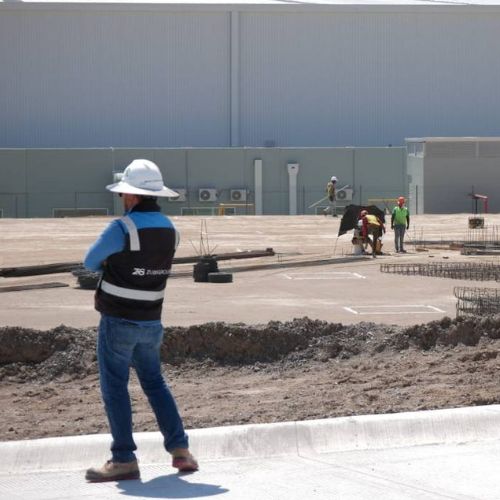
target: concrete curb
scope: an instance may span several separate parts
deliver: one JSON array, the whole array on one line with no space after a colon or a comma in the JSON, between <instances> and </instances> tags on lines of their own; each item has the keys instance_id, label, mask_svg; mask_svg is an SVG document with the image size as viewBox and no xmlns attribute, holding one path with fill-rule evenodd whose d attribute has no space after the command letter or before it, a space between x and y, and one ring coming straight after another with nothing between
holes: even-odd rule
<instances>
[{"instance_id":1,"label":"concrete curb","mask_svg":"<svg viewBox=\"0 0 500 500\"><path fill-rule=\"evenodd\" d=\"M422 445L460 443L500 439L500 405L392 414L345 417L320 420L223 427L189 430L191 449L200 461L261 457L265 458L283 456L305 456L331 452L382 449ZM84 469L90 465L99 465L109 458L109 446L111 439L108 433L91 435L7 442L0 443L0 474ZM168 463L169 459L163 448L161 433L138 433L134 435L138 449L137 455L142 465Z\"/></svg>"}]
</instances>

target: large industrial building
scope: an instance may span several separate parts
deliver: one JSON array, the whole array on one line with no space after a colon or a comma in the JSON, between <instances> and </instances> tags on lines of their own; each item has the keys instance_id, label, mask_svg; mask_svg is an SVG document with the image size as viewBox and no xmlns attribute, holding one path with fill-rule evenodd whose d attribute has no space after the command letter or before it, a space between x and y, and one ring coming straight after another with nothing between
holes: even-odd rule
<instances>
[{"instance_id":1,"label":"large industrial building","mask_svg":"<svg viewBox=\"0 0 500 500\"><path fill-rule=\"evenodd\" d=\"M43 148L131 147L215 147L242 146L261 147L404 146L404 137L461 136L500 136L500 61L495 53L500 41L500 1L394 0L239 1L230 2L128 1L64 1L60 2L5 0L0 2L0 147Z\"/></svg>"},{"instance_id":2,"label":"large industrial building","mask_svg":"<svg viewBox=\"0 0 500 500\"><path fill-rule=\"evenodd\" d=\"M500 136L500 62L495 52L500 40L500 0L474 0L466 3L452 0L334 1L189 2L163 1L63 2L0 0L0 217L48 216L97 209L111 214L113 199L102 187L135 156L156 160L172 186L182 191L185 201L165 207L169 214L191 213L193 207L214 209L222 202L234 201L232 192L245 196L246 208L262 214L315 213L311 204L324 194L325 181L334 173L350 188L346 201L361 203L408 194L416 207L415 183L407 175L407 157L413 169L415 154L406 155L405 137L421 137ZM427 187L417 210L464 211L469 204L462 194L472 183L451 178L464 201L459 203L431 200L429 167L425 167ZM290 165L299 164L297 178L291 185ZM490 208L498 210L498 200L491 199ZM492 159L492 176L500 169ZM205 200L200 193L204 190L212 194Z\"/></svg>"}]
</instances>

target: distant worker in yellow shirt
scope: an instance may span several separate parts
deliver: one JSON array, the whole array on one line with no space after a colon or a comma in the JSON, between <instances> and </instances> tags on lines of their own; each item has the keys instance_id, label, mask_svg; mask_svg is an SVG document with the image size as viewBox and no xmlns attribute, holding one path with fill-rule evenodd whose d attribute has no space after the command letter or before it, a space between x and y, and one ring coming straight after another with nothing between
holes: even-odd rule
<instances>
[{"instance_id":1,"label":"distant worker in yellow shirt","mask_svg":"<svg viewBox=\"0 0 500 500\"><path fill-rule=\"evenodd\" d=\"M410 221L409 211L405 204L405 198L402 196L398 198L398 205L393 208L391 219L391 229L393 229L395 234L395 248L397 253L406 253L406 250L404 248L404 240L405 230L409 229Z\"/></svg>"},{"instance_id":2,"label":"distant worker in yellow shirt","mask_svg":"<svg viewBox=\"0 0 500 500\"><path fill-rule=\"evenodd\" d=\"M331 212L333 217L337 217L336 209L337 189L337 184L338 180L336 176L332 176L328 182L326 187L326 191L328 199L330 203L329 207L324 209L324 214L327 215L329 211Z\"/></svg>"},{"instance_id":3,"label":"distant worker in yellow shirt","mask_svg":"<svg viewBox=\"0 0 500 500\"><path fill-rule=\"evenodd\" d=\"M381 252L381 245L379 241L383 234L385 234L385 226L381 219L375 215L369 214L367 210L362 210L359 217L358 226L360 229L363 242L369 244L372 249L372 257L376 258L377 251ZM372 239L368 236L372 234Z\"/></svg>"}]
</instances>

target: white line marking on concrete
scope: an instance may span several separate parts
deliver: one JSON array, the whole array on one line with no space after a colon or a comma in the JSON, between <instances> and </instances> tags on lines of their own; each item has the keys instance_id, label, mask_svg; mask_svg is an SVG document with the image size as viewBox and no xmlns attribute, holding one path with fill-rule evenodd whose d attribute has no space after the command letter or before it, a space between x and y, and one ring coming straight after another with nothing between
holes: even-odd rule
<instances>
[{"instance_id":1,"label":"white line marking on concrete","mask_svg":"<svg viewBox=\"0 0 500 500\"><path fill-rule=\"evenodd\" d=\"M437 312L443 313L447 312L443 310L434 306L428 305L426 307L433 309Z\"/></svg>"},{"instance_id":2,"label":"white line marking on concrete","mask_svg":"<svg viewBox=\"0 0 500 500\"><path fill-rule=\"evenodd\" d=\"M342 307L347 311L353 313L351 314L356 314L357 316L358 312L357 311L349 307Z\"/></svg>"},{"instance_id":3,"label":"white line marking on concrete","mask_svg":"<svg viewBox=\"0 0 500 500\"><path fill-rule=\"evenodd\" d=\"M323 280L330 279L328 280L351 279L366 279L366 276L360 274L355 272L328 272L326 273L284 273L283 276L288 279L293 280Z\"/></svg>"},{"instance_id":4,"label":"white line marking on concrete","mask_svg":"<svg viewBox=\"0 0 500 500\"><path fill-rule=\"evenodd\" d=\"M428 314L443 313L447 312L435 306L418 304L419 305L411 304L403 304L401 305L366 305L362 306L342 307L347 311L359 315L385 315L390 314L394 315L409 314ZM389 309L397 309L392 311ZM402 308L403 310L398 310Z\"/></svg>"}]
</instances>

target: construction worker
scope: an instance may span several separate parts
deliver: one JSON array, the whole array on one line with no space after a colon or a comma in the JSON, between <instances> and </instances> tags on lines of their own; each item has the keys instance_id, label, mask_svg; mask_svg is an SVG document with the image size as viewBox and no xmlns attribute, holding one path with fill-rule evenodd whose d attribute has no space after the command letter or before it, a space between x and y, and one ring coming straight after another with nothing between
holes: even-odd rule
<instances>
[{"instance_id":1,"label":"construction worker","mask_svg":"<svg viewBox=\"0 0 500 500\"><path fill-rule=\"evenodd\" d=\"M111 458L102 467L87 469L86 480L93 482L139 479L140 475L135 453L136 447L132 432L132 411L128 389L129 369L133 365L155 415L164 439L164 448L172 455L172 466L183 472L198 470L198 463L189 451L187 435L173 396L162 375L160 352L164 331L160 321L166 284L179 237L170 219L161 214L156 197L178 197L177 193L164 185L161 173L157 166L149 160L136 159L126 168L120 182L105 187L121 197L126 215L112 221L87 252L84 262L86 269L103 272L95 296L95 307L101 314L98 335L97 355L102 396L112 435Z\"/></svg>"},{"instance_id":2,"label":"construction worker","mask_svg":"<svg viewBox=\"0 0 500 500\"><path fill-rule=\"evenodd\" d=\"M330 206L324 209L324 214L327 215L329 211L332 213L333 217L337 217L336 208L336 196L337 184L338 180L336 176L332 176L328 182L326 187L326 191L329 202L330 202Z\"/></svg>"},{"instance_id":3,"label":"construction worker","mask_svg":"<svg viewBox=\"0 0 500 500\"><path fill-rule=\"evenodd\" d=\"M409 211L405 204L405 199L402 195L398 199L398 204L394 208L392 212L391 219L391 227L394 231L395 237L395 248L397 253L406 253L406 250L404 250L404 240L405 230L409 229L410 222Z\"/></svg>"},{"instance_id":4,"label":"construction worker","mask_svg":"<svg viewBox=\"0 0 500 500\"><path fill-rule=\"evenodd\" d=\"M358 225L360 226L363 241L371 246L372 250L372 257L375 258L378 250L379 240L385 232L385 227L381 219L375 215L369 214L367 210L362 210L360 214ZM368 236L372 234L372 239Z\"/></svg>"}]
</instances>

